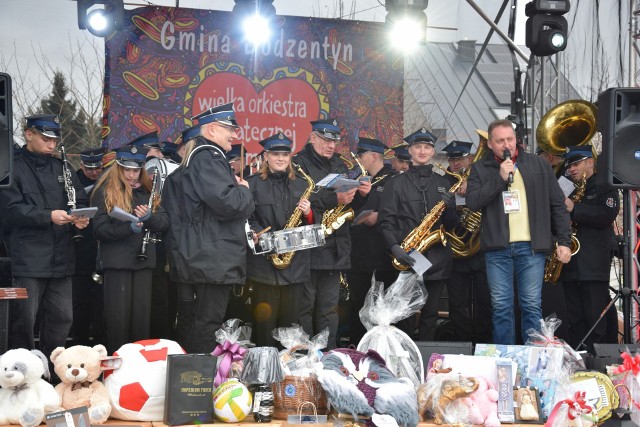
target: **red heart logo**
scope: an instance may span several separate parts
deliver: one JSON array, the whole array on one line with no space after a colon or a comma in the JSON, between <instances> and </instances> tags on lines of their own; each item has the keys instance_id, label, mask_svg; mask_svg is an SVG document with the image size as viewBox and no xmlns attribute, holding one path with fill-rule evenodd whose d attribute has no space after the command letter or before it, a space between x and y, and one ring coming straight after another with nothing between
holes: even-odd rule
<instances>
[{"instance_id":1,"label":"red heart logo","mask_svg":"<svg viewBox=\"0 0 640 427\"><path fill-rule=\"evenodd\" d=\"M240 128L240 140L245 143L245 147L248 153L257 153L263 150L258 142L280 131L293 141L293 152L299 151L304 145L311 130L310 121L319 119L320 103L318 94L306 80L295 78L287 78L273 79L254 84L242 75L226 72L220 72L208 76L198 87L194 94L192 108L192 112L194 116L209 108L233 101L237 121Z\"/></svg>"}]
</instances>

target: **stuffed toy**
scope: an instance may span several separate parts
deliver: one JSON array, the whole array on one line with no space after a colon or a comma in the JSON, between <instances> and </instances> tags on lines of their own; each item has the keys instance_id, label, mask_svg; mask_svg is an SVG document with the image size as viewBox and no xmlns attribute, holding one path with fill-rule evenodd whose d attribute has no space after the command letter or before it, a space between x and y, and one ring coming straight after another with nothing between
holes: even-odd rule
<instances>
[{"instance_id":1,"label":"stuffed toy","mask_svg":"<svg viewBox=\"0 0 640 427\"><path fill-rule=\"evenodd\" d=\"M101 359L107 356L106 348L100 344L93 347L78 345L69 348L59 347L54 350L50 357L56 373L62 382L55 387L61 399L61 409L70 409L82 406L87 406L91 424L102 424L107 420L111 412L111 407L108 393L102 382L98 380L102 372L101 367Z\"/></svg>"},{"instance_id":2,"label":"stuffed toy","mask_svg":"<svg viewBox=\"0 0 640 427\"><path fill-rule=\"evenodd\" d=\"M48 380L50 376L47 358L39 350L14 349L6 352L0 358L0 425L19 424L24 427L33 427L42 423L45 414L57 410L60 405L60 398L52 385L42 379L43 374Z\"/></svg>"},{"instance_id":3,"label":"stuffed toy","mask_svg":"<svg viewBox=\"0 0 640 427\"><path fill-rule=\"evenodd\" d=\"M470 395L468 399L469 408L469 422L478 425L483 425L487 427L499 427L501 424L498 418L498 393L484 377L476 377L478 387L476 391Z\"/></svg>"},{"instance_id":4,"label":"stuffed toy","mask_svg":"<svg viewBox=\"0 0 640 427\"><path fill-rule=\"evenodd\" d=\"M418 387L417 396L420 416L423 421L427 421L429 418L428 414L432 415L434 424L469 424L468 420L469 414L469 402L465 399L478 389L478 383L476 379L472 377L465 377L455 373L441 373L441 374L430 376L428 381Z\"/></svg>"},{"instance_id":5,"label":"stuffed toy","mask_svg":"<svg viewBox=\"0 0 640 427\"><path fill-rule=\"evenodd\" d=\"M375 414L392 416L400 426L415 427L418 422L417 400L414 386L412 382L405 378L396 378L386 366L385 362L379 354L373 350L369 350L365 353L352 349L342 348L333 350L325 354L321 360L322 368L317 371L318 380L325 391L331 404L338 412L350 414L356 419L360 417L375 417ZM371 421L367 421L367 425L373 425Z\"/></svg>"}]
</instances>

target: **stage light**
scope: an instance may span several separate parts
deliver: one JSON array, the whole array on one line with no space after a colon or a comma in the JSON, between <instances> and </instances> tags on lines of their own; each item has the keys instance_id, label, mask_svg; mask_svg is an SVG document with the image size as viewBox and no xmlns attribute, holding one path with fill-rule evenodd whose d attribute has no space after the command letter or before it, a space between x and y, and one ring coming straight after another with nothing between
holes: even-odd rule
<instances>
[{"instance_id":1,"label":"stage light","mask_svg":"<svg viewBox=\"0 0 640 427\"><path fill-rule=\"evenodd\" d=\"M86 29L92 34L98 37L107 37L111 35L116 31L121 30L124 18L124 7L123 0L77 0L78 24L79 29Z\"/></svg>"},{"instance_id":2,"label":"stage light","mask_svg":"<svg viewBox=\"0 0 640 427\"><path fill-rule=\"evenodd\" d=\"M403 51L407 53L426 43L427 16L424 11L427 6L428 0L386 0L385 5L387 12L385 19L389 34L389 40L392 47Z\"/></svg>"},{"instance_id":3,"label":"stage light","mask_svg":"<svg viewBox=\"0 0 640 427\"><path fill-rule=\"evenodd\" d=\"M526 44L533 54L537 56L549 56L564 50L567 46L568 34L568 25L566 20L562 15L569 11L570 5L568 0L534 0L526 5L525 12L528 17L526 24Z\"/></svg>"},{"instance_id":4,"label":"stage light","mask_svg":"<svg viewBox=\"0 0 640 427\"><path fill-rule=\"evenodd\" d=\"M244 36L248 41L257 46L269 40L271 36L271 31L269 19L259 14L255 14L245 19L243 25Z\"/></svg>"}]
</instances>

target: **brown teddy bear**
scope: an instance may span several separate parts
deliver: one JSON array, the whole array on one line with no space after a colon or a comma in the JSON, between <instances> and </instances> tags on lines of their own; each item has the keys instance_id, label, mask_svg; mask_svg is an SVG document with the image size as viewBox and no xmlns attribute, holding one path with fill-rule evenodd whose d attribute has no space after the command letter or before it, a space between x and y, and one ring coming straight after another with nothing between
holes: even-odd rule
<instances>
[{"instance_id":1,"label":"brown teddy bear","mask_svg":"<svg viewBox=\"0 0 640 427\"><path fill-rule=\"evenodd\" d=\"M61 409L70 409L82 406L87 406L91 424L102 424L107 420L111 412L111 407L108 393L102 382L98 380L102 372L101 365L101 359L107 356L106 348L100 344L93 347L78 345L69 348L59 347L52 352L50 359L54 365L54 370L62 382L55 387L61 398Z\"/></svg>"}]
</instances>

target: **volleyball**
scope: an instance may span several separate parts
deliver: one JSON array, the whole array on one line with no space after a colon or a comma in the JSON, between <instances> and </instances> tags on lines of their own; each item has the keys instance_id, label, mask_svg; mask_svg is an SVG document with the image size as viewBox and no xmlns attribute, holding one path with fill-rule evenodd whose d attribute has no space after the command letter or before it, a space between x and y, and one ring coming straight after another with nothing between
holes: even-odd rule
<instances>
[{"instance_id":1,"label":"volleyball","mask_svg":"<svg viewBox=\"0 0 640 427\"><path fill-rule=\"evenodd\" d=\"M252 396L247 387L236 379L231 379L220 385L213 393L213 399L214 413L219 420L229 423L234 423L242 421L252 410Z\"/></svg>"}]
</instances>

